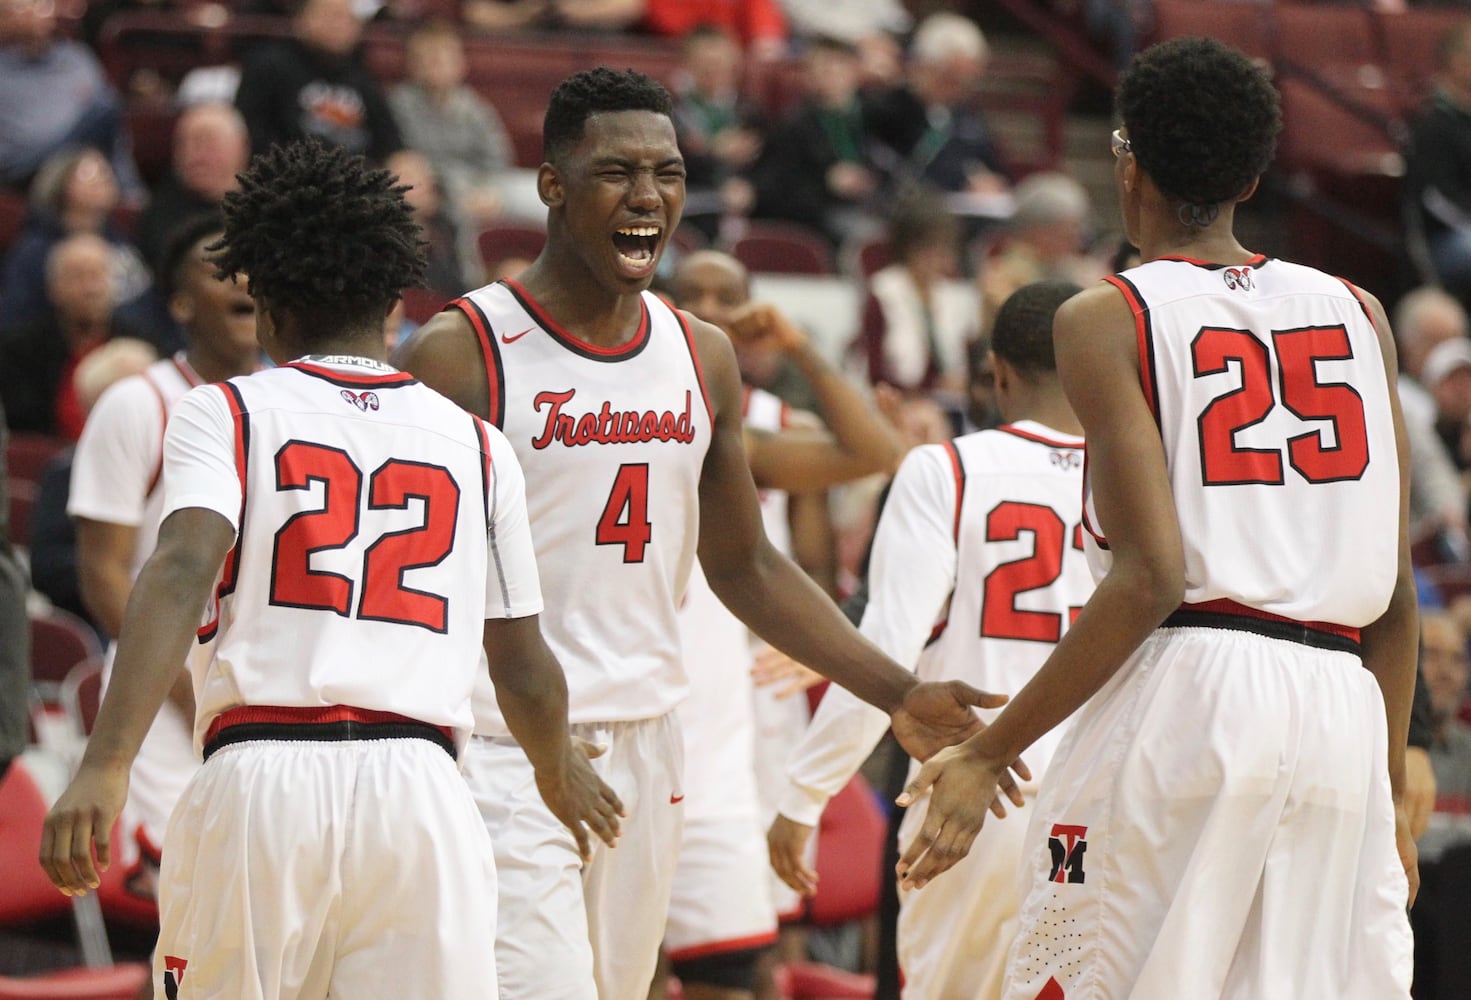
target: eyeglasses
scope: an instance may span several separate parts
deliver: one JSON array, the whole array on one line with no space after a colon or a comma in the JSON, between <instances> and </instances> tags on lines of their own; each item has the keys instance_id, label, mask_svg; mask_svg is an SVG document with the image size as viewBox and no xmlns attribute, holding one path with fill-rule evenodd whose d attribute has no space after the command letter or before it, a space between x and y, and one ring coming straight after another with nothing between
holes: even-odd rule
<instances>
[{"instance_id":1,"label":"eyeglasses","mask_svg":"<svg viewBox=\"0 0 1471 1000\"><path fill-rule=\"evenodd\" d=\"M1113 156L1116 158L1132 153L1132 145L1130 140L1125 138L1121 135L1121 131L1116 129L1111 133L1111 148Z\"/></svg>"}]
</instances>

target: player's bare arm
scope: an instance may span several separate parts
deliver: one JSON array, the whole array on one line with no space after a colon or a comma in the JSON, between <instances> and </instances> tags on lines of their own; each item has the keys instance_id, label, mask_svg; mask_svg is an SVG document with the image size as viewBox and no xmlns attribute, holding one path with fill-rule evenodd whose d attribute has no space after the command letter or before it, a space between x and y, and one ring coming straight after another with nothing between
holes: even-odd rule
<instances>
[{"instance_id":1,"label":"player's bare arm","mask_svg":"<svg viewBox=\"0 0 1471 1000\"><path fill-rule=\"evenodd\" d=\"M94 620L110 637L120 635L128 599L133 586L131 567L137 544L138 527L78 516L74 519L77 537L77 572L82 601ZM187 670L181 668L167 698L188 718L192 719L195 711L192 682Z\"/></svg>"},{"instance_id":2,"label":"player's bare arm","mask_svg":"<svg viewBox=\"0 0 1471 1000\"><path fill-rule=\"evenodd\" d=\"M624 809L615 792L596 775L587 760L603 751L570 736L567 720L567 690L564 672L540 633L539 615L507 619L487 619L484 628L484 645L498 702L511 733L535 769L538 788L549 809L574 833L580 856L587 861L593 851L588 831L611 846L615 845Z\"/></svg>"},{"instance_id":3,"label":"player's bare arm","mask_svg":"<svg viewBox=\"0 0 1471 1000\"><path fill-rule=\"evenodd\" d=\"M985 731L928 762L901 796L901 805L933 787L924 825L898 863L906 885L919 887L963 858L980 829L996 787L996 776L1041 736L1075 712L1115 674L1138 646L1183 600L1184 556L1161 440L1140 386L1133 317L1122 295L1111 286L1099 285L1074 297L1059 309L1053 328L1058 368L1065 392L1085 430L1096 512L1113 556L1113 566L1045 664Z\"/></svg>"},{"instance_id":4,"label":"player's bare arm","mask_svg":"<svg viewBox=\"0 0 1471 1000\"><path fill-rule=\"evenodd\" d=\"M752 437L748 456L754 479L760 486L799 493L818 490L876 472L893 472L903 454L903 445L895 429L881 417L874 406L815 349L806 333L771 304L752 303L736 311L729 320L727 333L738 343L771 343L790 359L816 392L818 412L827 430L777 435L768 433Z\"/></svg>"},{"instance_id":5,"label":"player's bare arm","mask_svg":"<svg viewBox=\"0 0 1471 1000\"><path fill-rule=\"evenodd\" d=\"M1379 619L1362 630L1362 660L1379 684L1386 710L1389 753L1388 767L1396 808L1396 837L1398 850L1410 884L1409 901L1413 903L1419 884L1416 847L1411 829L1411 816L1406 804L1406 752L1417 667L1418 645L1418 606L1411 565L1408 522L1410 478L1409 446L1396 387L1398 365L1395 345L1384 310L1376 298L1360 289L1359 294L1369 310L1379 339L1389 388L1389 400L1394 424L1399 476L1399 564L1396 582L1388 608Z\"/></svg>"},{"instance_id":6,"label":"player's bare arm","mask_svg":"<svg viewBox=\"0 0 1471 1000\"><path fill-rule=\"evenodd\" d=\"M110 862L110 832L125 802L130 765L189 652L210 589L235 538L235 530L222 515L200 508L185 508L172 513L161 525L157 547L132 588L117 648L113 676L75 778L48 814L42 833L40 861L52 883L68 895L82 893L99 885L98 867L105 871ZM92 863L95 843L97 864Z\"/></svg>"},{"instance_id":7,"label":"player's bare arm","mask_svg":"<svg viewBox=\"0 0 1471 1000\"><path fill-rule=\"evenodd\" d=\"M422 382L453 401L469 412L488 419L489 400L484 361L476 335L464 315L455 308L437 313L407 341L399 346L391 359L394 366L402 371L410 372Z\"/></svg>"},{"instance_id":8,"label":"player's bare arm","mask_svg":"<svg viewBox=\"0 0 1471 1000\"><path fill-rule=\"evenodd\" d=\"M714 433L701 475L699 560L715 593L737 617L768 643L807 664L892 716L895 733L906 750L921 759L965 738L980 725L970 706L994 707L1005 703L1005 696L982 693L961 682L922 683L863 638L827 596L799 568L770 544L761 525L758 500L741 439L740 387L733 348L720 330L702 322L691 322L714 411ZM1021 795L1012 784L1018 805Z\"/></svg>"}]
</instances>

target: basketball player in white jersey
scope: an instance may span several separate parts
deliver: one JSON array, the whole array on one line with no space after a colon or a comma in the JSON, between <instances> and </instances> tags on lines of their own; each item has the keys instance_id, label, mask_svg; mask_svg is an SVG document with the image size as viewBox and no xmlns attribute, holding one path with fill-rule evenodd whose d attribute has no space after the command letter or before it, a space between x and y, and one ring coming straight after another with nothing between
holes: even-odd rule
<instances>
[{"instance_id":1,"label":"basketball player in white jersey","mask_svg":"<svg viewBox=\"0 0 1471 1000\"><path fill-rule=\"evenodd\" d=\"M678 708L686 754L685 820L664 940L666 953L688 1000L739 1000L755 995L760 955L776 939L778 915L800 899L783 887L780 899L774 896L763 833L772 813L765 808L757 765L763 742L786 746L799 735L806 719L805 701L777 703L780 708L797 707L803 714L787 723L763 717L752 680L753 653L747 628L711 592L696 564L678 617L691 694ZM746 452L758 488L767 535L778 548L790 553L789 494L807 492L825 508L827 487L876 472L892 472L902 455L901 441L866 398L816 351L806 334L772 305L751 302L749 273L737 259L723 252L704 250L682 257L667 286L675 305L727 332L735 345L776 351L790 358L814 389L819 427L793 422L783 401L762 390L745 386L743 416Z\"/></svg>"},{"instance_id":2,"label":"basketball player in white jersey","mask_svg":"<svg viewBox=\"0 0 1471 1000\"><path fill-rule=\"evenodd\" d=\"M163 500L162 476L164 428L173 405L193 387L253 372L259 365L260 349L256 338L254 308L243 280L218 281L204 248L221 234L222 220L212 213L184 222L166 251L162 275L169 285L169 308L185 333L186 349L112 386L97 400L79 441L73 460L68 512L76 524L78 581L89 613L110 637L119 635L133 579L154 548ZM200 763L192 741L194 702L189 673L181 661L175 683L134 760L123 818L124 841L119 846L119 861L138 872L129 887L138 893L155 897L160 847L173 806Z\"/></svg>"},{"instance_id":3,"label":"basketball player in white jersey","mask_svg":"<svg viewBox=\"0 0 1471 1000\"><path fill-rule=\"evenodd\" d=\"M1086 523L1101 583L1045 665L985 731L927 764L900 800L934 785L927 818L899 865L910 885L922 885L964 855L992 796L996 769L1080 709L1045 778L1027 834L1030 888L1007 971L1007 998L1407 998L1413 954L1406 912L1418 876L1401 793L1416 657L1415 599L1407 539L1407 461L1391 333L1378 300L1336 277L1245 250L1233 235L1234 206L1251 194L1271 159L1280 122L1277 93L1245 55L1208 38L1168 41L1141 54L1120 81L1115 173L1127 232L1145 262L1083 293L1060 309L1055 328L1059 374L1087 435Z\"/></svg>"},{"instance_id":4,"label":"basketball player in white jersey","mask_svg":"<svg viewBox=\"0 0 1471 1000\"><path fill-rule=\"evenodd\" d=\"M78 774L46 820L41 855L51 880L69 894L96 886L93 842L101 865L109 863L108 831L126 795L128 768L195 635L214 642L208 657L191 660L197 711L194 734L205 761L176 806L163 847L155 986L165 997L494 997L494 868L486 831L454 763L472 729L471 692L483 644L508 721L524 744L552 812L612 840L618 804L568 737L562 676L536 628L541 603L518 463L501 434L384 362L383 320L394 300L424 269L417 227L393 177L336 148L313 141L275 148L254 160L224 204L225 228L216 265L225 276L248 272L260 343L280 367L193 390L176 404L165 438L163 518L158 545L132 588L113 677Z\"/></svg>"},{"instance_id":5,"label":"basketball player in white jersey","mask_svg":"<svg viewBox=\"0 0 1471 1000\"><path fill-rule=\"evenodd\" d=\"M1082 546L1082 432L1057 379L1051 341L1052 320L1058 306L1080 289L1056 280L1034 284L1015 292L998 311L993 336L995 391L1004 425L912 451L896 475L875 533L869 572L870 595L860 630L901 662L913 663L920 676L933 679L957 677L992 690L1017 691L1037 670L1094 588ZM1024 821L992 823L955 873L925 891L902 893L897 942L906 1000L989 1000L1000 996L1007 949L1016 930ZM828 692L791 760L789 785L768 836L772 865L793 888L809 895L816 890L816 875L804 861L804 851L826 803L856 772L887 730L887 719L840 689ZM1035 780L1044 774L1059 733L1054 732L1029 749L1027 761ZM906 845L924 811L910 808L898 835ZM1035 782L1022 785L1029 802L1035 798Z\"/></svg>"},{"instance_id":6,"label":"basketball player in white jersey","mask_svg":"<svg viewBox=\"0 0 1471 1000\"><path fill-rule=\"evenodd\" d=\"M899 734L922 758L977 724L969 704L998 701L961 685L922 685L858 635L827 597L766 540L742 443L740 385L731 345L719 330L677 312L646 290L684 205L685 177L664 88L641 73L600 68L572 75L553 91L546 117L538 191L549 212L547 246L521 277L478 289L429 322L408 344L400 365L504 430L527 472L528 506L550 608L546 637L567 672L574 731L610 748L597 764L629 808L620 843L582 866L566 835L529 791L530 771L490 697L480 697L466 771L496 845L501 891L498 967L507 998L644 1000L658 957L682 824L683 742L671 714L686 688L675 617L697 551L714 594L764 638L892 713Z\"/></svg>"}]
</instances>

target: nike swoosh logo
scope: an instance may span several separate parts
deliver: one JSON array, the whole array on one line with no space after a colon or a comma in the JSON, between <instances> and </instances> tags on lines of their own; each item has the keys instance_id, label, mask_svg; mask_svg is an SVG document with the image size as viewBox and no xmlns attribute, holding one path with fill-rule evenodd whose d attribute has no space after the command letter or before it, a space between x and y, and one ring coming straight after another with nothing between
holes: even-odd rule
<instances>
[{"instance_id":1,"label":"nike swoosh logo","mask_svg":"<svg viewBox=\"0 0 1471 1000\"><path fill-rule=\"evenodd\" d=\"M528 328L513 336L509 336L502 334L501 339L502 343L508 345L520 339L532 331L535 327Z\"/></svg>"},{"instance_id":2,"label":"nike swoosh logo","mask_svg":"<svg viewBox=\"0 0 1471 1000\"><path fill-rule=\"evenodd\" d=\"M678 804L684 800L684 795L673 795L673 793L670 797L670 804Z\"/></svg>"}]
</instances>

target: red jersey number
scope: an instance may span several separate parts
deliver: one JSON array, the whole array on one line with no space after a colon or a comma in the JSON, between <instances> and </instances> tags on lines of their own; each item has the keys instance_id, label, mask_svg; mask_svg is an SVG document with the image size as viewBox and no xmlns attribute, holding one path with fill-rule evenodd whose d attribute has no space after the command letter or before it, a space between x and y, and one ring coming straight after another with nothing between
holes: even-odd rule
<instances>
[{"instance_id":1,"label":"red jersey number","mask_svg":"<svg viewBox=\"0 0 1471 1000\"><path fill-rule=\"evenodd\" d=\"M1203 327L1191 346L1195 377L1228 372L1231 361L1240 366L1241 386L1214 398L1199 415L1198 426L1203 482L1206 486L1252 484L1283 485L1285 478L1281 448L1246 448L1236 444L1237 433L1264 421L1278 402L1271 379L1271 355L1275 352L1279 377L1281 404L1301 420L1331 422L1335 444L1327 447L1323 430L1311 430L1286 441L1288 459L1294 471L1310 484L1360 479L1369 464L1366 424L1362 397L1350 384L1319 382L1317 362L1352 359L1346 327L1335 325L1272 332L1270 348L1247 330Z\"/></svg>"},{"instance_id":2,"label":"red jersey number","mask_svg":"<svg viewBox=\"0 0 1471 1000\"><path fill-rule=\"evenodd\" d=\"M624 563L642 563L645 549L651 539L652 527L648 517L648 465L644 463L621 464L613 483L608 500L596 526L595 541L596 545L622 545Z\"/></svg>"},{"instance_id":3,"label":"red jersey number","mask_svg":"<svg viewBox=\"0 0 1471 1000\"><path fill-rule=\"evenodd\" d=\"M1071 539L1072 548L1082 550L1080 526L1069 533L1062 518L1049 506L1005 500L992 510L987 517L987 541L1015 541L1027 532L1033 537L1032 554L997 566L985 578L980 631L981 637L1055 643L1061 638L1062 614L1058 612L1021 609L1015 605L1018 595L1046 588L1056 582L1062 571L1065 544ZM1071 607L1067 609L1070 623L1081 609Z\"/></svg>"},{"instance_id":4,"label":"red jersey number","mask_svg":"<svg viewBox=\"0 0 1471 1000\"><path fill-rule=\"evenodd\" d=\"M406 509L410 497L423 501L424 521L420 526L382 535L367 547L363 561L361 594L357 606L357 618L419 626L438 632L446 632L447 598L403 586L406 571L439 564L453 547L460 491L450 473L443 467L390 459L369 477L367 503L370 509ZM355 581L344 575L311 569L312 555L346 546L358 534L363 500L363 474L341 449L291 440L276 455L277 491L309 489L314 482L323 483L323 507L293 514L275 535L270 601L273 605L330 611L345 617L351 614Z\"/></svg>"}]
</instances>

